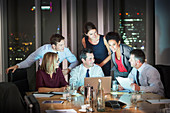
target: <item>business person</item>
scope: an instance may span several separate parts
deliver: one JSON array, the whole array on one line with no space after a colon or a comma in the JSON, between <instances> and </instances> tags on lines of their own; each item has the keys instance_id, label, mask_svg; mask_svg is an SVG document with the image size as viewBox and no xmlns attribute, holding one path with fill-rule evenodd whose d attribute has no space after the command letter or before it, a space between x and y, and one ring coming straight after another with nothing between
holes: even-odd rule
<instances>
[{"instance_id":1,"label":"business person","mask_svg":"<svg viewBox=\"0 0 170 113\"><path fill-rule=\"evenodd\" d=\"M128 75L132 68L129 61L130 56L130 52L132 49L132 48L124 44L121 44L120 37L118 33L114 32L110 32L106 34L106 39L108 42L110 49L112 53L111 56L112 56L112 60L114 65L112 69L114 72L114 79L119 76L122 77L126 77L124 78L128 77Z\"/></svg>"},{"instance_id":2,"label":"business person","mask_svg":"<svg viewBox=\"0 0 170 113\"><path fill-rule=\"evenodd\" d=\"M104 71L105 76L110 76L111 63L110 59L111 61L111 53L107 42L104 36L97 33L97 30L94 24L90 22L87 22L84 27L84 31L85 37L83 37L82 42L84 48L91 48L93 51L95 62L95 63L101 67L102 67L103 73Z\"/></svg>"},{"instance_id":3,"label":"business person","mask_svg":"<svg viewBox=\"0 0 170 113\"><path fill-rule=\"evenodd\" d=\"M65 39L62 35L58 34L53 34L50 39L50 44L46 44L42 46L35 51L26 58L28 59L26 59L20 63L17 64L13 66L8 68L7 70L6 68L6 73L8 73L10 69L14 70L12 71L13 73L16 69L21 68L26 68L31 66L35 61L39 60L39 65L41 65L42 61L42 59L45 53L49 52L58 53L58 55L60 63L65 59L66 59L71 63L67 69L62 70L64 75L68 74L72 68L74 68L78 63L78 62L77 58L73 55L69 49L65 47L64 39Z\"/></svg>"},{"instance_id":4,"label":"business person","mask_svg":"<svg viewBox=\"0 0 170 113\"><path fill-rule=\"evenodd\" d=\"M59 92L63 92L67 86L68 84L65 79L60 67L59 66L59 59L58 54L50 52L49 52L45 54L43 58L42 63L39 70L37 71L36 76L36 89L38 89L38 92L52 92L50 91Z\"/></svg>"}]
</instances>

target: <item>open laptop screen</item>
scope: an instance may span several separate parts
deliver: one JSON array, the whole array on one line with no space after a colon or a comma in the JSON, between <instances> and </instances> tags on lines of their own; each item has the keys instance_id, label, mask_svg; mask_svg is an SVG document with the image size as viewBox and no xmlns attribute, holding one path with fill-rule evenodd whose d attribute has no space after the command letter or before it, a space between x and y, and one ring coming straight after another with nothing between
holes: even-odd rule
<instances>
[{"instance_id":1,"label":"open laptop screen","mask_svg":"<svg viewBox=\"0 0 170 113\"><path fill-rule=\"evenodd\" d=\"M109 77L88 77L84 78L84 86L87 86L88 83L90 86L93 86L93 89L97 89L98 87L98 79L101 79L102 83L101 81L102 85L103 90L104 88L104 93L110 93L111 89L111 83L112 77L111 76Z\"/></svg>"}]
</instances>

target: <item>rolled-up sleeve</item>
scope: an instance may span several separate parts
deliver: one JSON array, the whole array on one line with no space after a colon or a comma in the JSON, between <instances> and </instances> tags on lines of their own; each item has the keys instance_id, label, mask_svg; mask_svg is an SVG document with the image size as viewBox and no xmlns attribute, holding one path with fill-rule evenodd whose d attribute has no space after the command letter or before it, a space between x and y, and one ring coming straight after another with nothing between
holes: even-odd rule
<instances>
[{"instance_id":1,"label":"rolled-up sleeve","mask_svg":"<svg viewBox=\"0 0 170 113\"><path fill-rule=\"evenodd\" d=\"M65 52L66 50L66 59L67 59L69 63L72 63L69 65L69 69L71 69L77 66L78 65L78 61L74 54L72 54L70 50L67 48L66 48Z\"/></svg>"},{"instance_id":2,"label":"rolled-up sleeve","mask_svg":"<svg viewBox=\"0 0 170 113\"><path fill-rule=\"evenodd\" d=\"M19 68L25 68L29 67L36 61L42 57L42 51L41 47L39 48L28 56L25 60L17 64Z\"/></svg>"}]
</instances>

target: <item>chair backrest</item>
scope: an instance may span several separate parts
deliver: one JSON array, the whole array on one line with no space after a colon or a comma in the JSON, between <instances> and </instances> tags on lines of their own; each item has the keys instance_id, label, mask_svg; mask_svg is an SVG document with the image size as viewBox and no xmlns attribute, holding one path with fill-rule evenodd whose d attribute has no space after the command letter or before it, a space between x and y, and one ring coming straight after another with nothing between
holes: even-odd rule
<instances>
[{"instance_id":1,"label":"chair backrest","mask_svg":"<svg viewBox=\"0 0 170 113\"><path fill-rule=\"evenodd\" d=\"M155 65L154 67L159 71L161 78L162 84L163 82L165 96L166 98L170 98L170 66L164 65Z\"/></svg>"},{"instance_id":2,"label":"chair backrest","mask_svg":"<svg viewBox=\"0 0 170 113\"><path fill-rule=\"evenodd\" d=\"M27 105L27 113L40 113L40 108L39 104L37 100L33 95L28 95L30 96L24 96L25 101Z\"/></svg>"},{"instance_id":3,"label":"chair backrest","mask_svg":"<svg viewBox=\"0 0 170 113\"><path fill-rule=\"evenodd\" d=\"M17 69L13 74L11 69L8 74L8 81L13 83L16 84L16 85L18 88L22 96L24 96L26 91L27 93L29 90L29 86L27 76L27 70L25 69Z\"/></svg>"},{"instance_id":4,"label":"chair backrest","mask_svg":"<svg viewBox=\"0 0 170 113\"><path fill-rule=\"evenodd\" d=\"M1 82L0 85L0 113L24 113L26 112L25 105L25 104L18 89L15 84L7 82Z\"/></svg>"}]
</instances>

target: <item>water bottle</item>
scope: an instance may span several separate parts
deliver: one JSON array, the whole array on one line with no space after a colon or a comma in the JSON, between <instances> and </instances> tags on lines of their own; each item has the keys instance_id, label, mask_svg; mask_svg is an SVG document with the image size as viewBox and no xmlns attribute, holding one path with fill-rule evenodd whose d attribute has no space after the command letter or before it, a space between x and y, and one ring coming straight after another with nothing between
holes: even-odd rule
<instances>
[{"instance_id":1,"label":"water bottle","mask_svg":"<svg viewBox=\"0 0 170 113\"><path fill-rule=\"evenodd\" d=\"M101 112L105 111L105 102L104 93L101 83L101 79L99 79L98 82L98 91L96 99L97 101L97 111Z\"/></svg>"}]
</instances>

